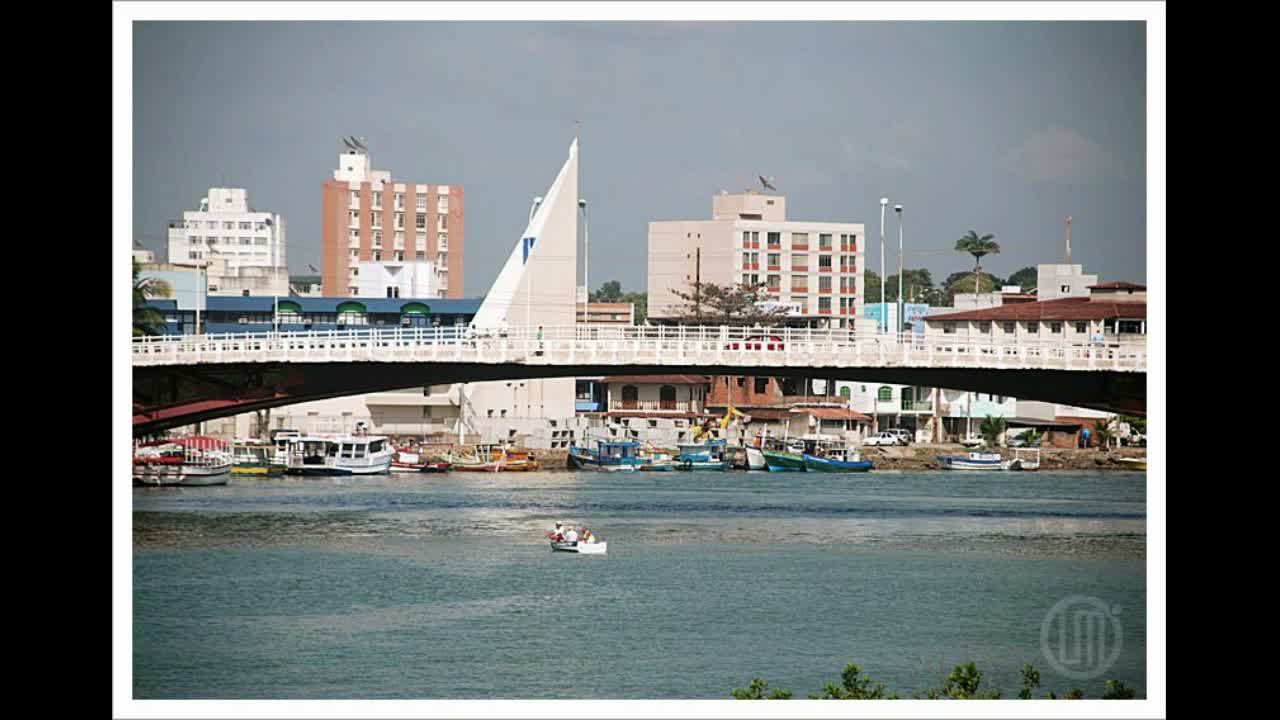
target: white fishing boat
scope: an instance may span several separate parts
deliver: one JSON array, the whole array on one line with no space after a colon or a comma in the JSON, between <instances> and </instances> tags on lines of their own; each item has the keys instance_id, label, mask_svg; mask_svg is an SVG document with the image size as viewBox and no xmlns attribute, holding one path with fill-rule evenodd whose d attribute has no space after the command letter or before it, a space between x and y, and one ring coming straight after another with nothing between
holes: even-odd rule
<instances>
[{"instance_id":1,"label":"white fishing boat","mask_svg":"<svg viewBox=\"0 0 1280 720\"><path fill-rule=\"evenodd\" d=\"M389 471L394 452L385 436L373 435L345 435L336 437L298 436L287 438L287 473L306 476L339 476L381 474Z\"/></svg>"},{"instance_id":2,"label":"white fishing boat","mask_svg":"<svg viewBox=\"0 0 1280 720\"><path fill-rule=\"evenodd\" d=\"M1015 455L1013 459L1008 462L1008 469L1012 471L1035 471L1039 470L1041 464L1039 448L1016 448L1014 451Z\"/></svg>"},{"instance_id":3,"label":"white fishing boat","mask_svg":"<svg viewBox=\"0 0 1280 720\"><path fill-rule=\"evenodd\" d=\"M582 554L607 554L607 542L603 541L591 542L564 542L550 541L552 552L574 552Z\"/></svg>"},{"instance_id":4,"label":"white fishing boat","mask_svg":"<svg viewBox=\"0 0 1280 720\"><path fill-rule=\"evenodd\" d=\"M750 445L746 445L745 449L747 465L748 470L768 471L768 467L766 459L761 448Z\"/></svg>"},{"instance_id":5,"label":"white fishing boat","mask_svg":"<svg viewBox=\"0 0 1280 720\"><path fill-rule=\"evenodd\" d=\"M210 486L227 484L231 473L234 457L227 444L214 438L203 436L169 439L137 444L134 452L132 476L135 485L150 486Z\"/></svg>"},{"instance_id":6,"label":"white fishing boat","mask_svg":"<svg viewBox=\"0 0 1280 720\"><path fill-rule=\"evenodd\" d=\"M999 452L988 452L977 451L968 453L967 457L955 456L936 456L940 469L949 470L983 470L992 471L1009 469L1009 463L1003 460Z\"/></svg>"}]
</instances>

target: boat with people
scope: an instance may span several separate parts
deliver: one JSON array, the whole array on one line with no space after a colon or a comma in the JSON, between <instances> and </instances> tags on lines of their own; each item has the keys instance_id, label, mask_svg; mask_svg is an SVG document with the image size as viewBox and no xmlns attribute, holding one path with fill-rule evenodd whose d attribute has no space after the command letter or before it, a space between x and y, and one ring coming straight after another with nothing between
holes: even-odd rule
<instances>
[{"instance_id":1,"label":"boat with people","mask_svg":"<svg viewBox=\"0 0 1280 720\"><path fill-rule=\"evenodd\" d=\"M580 533L571 526L557 521L553 530L547 532L546 536L550 543L552 552L569 552L583 554L607 554L607 542L595 536L589 528L583 527Z\"/></svg>"},{"instance_id":2,"label":"boat with people","mask_svg":"<svg viewBox=\"0 0 1280 720\"><path fill-rule=\"evenodd\" d=\"M279 451L275 444L263 442L241 442L233 445L233 465L231 471L233 475L256 476L279 476L284 474L287 468L285 455Z\"/></svg>"},{"instance_id":3,"label":"boat with people","mask_svg":"<svg viewBox=\"0 0 1280 720\"><path fill-rule=\"evenodd\" d=\"M132 472L133 484L143 486L211 486L228 484L233 465L234 457L226 442L207 436L193 436L181 438L156 440L135 445Z\"/></svg>"},{"instance_id":4,"label":"boat with people","mask_svg":"<svg viewBox=\"0 0 1280 720\"><path fill-rule=\"evenodd\" d=\"M935 456L941 470L983 470L992 471L1009 469L1010 463L1004 461L1000 453L988 451L974 451L965 456Z\"/></svg>"},{"instance_id":5,"label":"boat with people","mask_svg":"<svg viewBox=\"0 0 1280 720\"><path fill-rule=\"evenodd\" d=\"M385 436L370 435L307 436L300 435L284 438L287 448L287 473L292 475L313 476L341 476L383 474L389 472L394 452Z\"/></svg>"},{"instance_id":6,"label":"boat with people","mask_svg":"<svg viewBox=\"0 0 1280 720\"><path fill-rule=\"evenodd\" d=\"M842 441L817 441L814 453L803 453L803 459L806 471L811 472L866 472L874 468L874 462L863 460L859 450L849 448Z\"/></svg>"},{"instance_id":7,"label":"boat with people","mask_svg":"<svg viewBox=\"0 0 1280 720\"><path fill-rule=\"evenodd\" d=\"M727 450L727 439L711 439L704 442L679 444L677 457L674 464L675 469L685 471L700 470L723 471L730 469L731 457Z\"/></svg>"},{"instance_id":8,"label":"boat with people","mask_svg":"<svg viewBox=\"0 0 1280 720\"><path fill-rule=\"evenodd\" d=\"M523 472L537 470L540 466L538 460L528 451L513 449L506 445L498 443L475 445L471 454L467 455L450 454L447 458L451 470L462 471L503 472Z\"/></svg>"},{"instance_id":9,"label":"boat with people","mask_svg":"<svg viewBox=\"0 0 1280 720\"><path fill-rule=\"evenodd\" d=\"M566 459L566 463L569 468L611 472L639 470L646 463L640 452L642 444L633 441L598 440L596 450L570 445Z\"/></svg>"}]
</instances>

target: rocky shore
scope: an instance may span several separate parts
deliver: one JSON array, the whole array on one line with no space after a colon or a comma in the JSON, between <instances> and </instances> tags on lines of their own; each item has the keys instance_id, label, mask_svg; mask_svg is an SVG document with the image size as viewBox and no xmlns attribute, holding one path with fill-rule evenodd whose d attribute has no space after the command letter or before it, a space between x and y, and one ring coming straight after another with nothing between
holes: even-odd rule
<instances>
[{"instance_id":1,"label":"rocky shore","mask_svg":"<svg viewBox=\"0 0 1280 720\"><path fill-rule=\"evenodd\" d=\"M1047 447L1041 449L1041 471L1085 470L1096 471L1101 470L1134 471L1123 463L1116 462L1120 458L1146 458L1146 449L1129 447L1109 450ZM874 462L877 470L927 471L938 469L936 455L962 455L970 451L959 444L921 444L902 447L870 447L862 449L863 458ZM567 450L533 450L543 470L550 471L566 470ZM740 452L735 465L742 465L743 459ZM469 448L457 447L454 452L466 452ZM1008 457L1012 455L1012 450L1000 449ZM437 451L433 448L431 455L444 453L443 449ZM674 456L675 448L665 449Z\"/></svg>"}]
</instances>

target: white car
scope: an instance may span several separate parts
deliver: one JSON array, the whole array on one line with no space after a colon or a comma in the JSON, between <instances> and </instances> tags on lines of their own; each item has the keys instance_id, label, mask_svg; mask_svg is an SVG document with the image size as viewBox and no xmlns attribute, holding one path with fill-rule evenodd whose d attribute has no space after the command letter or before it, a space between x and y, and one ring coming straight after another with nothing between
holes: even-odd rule
<instances>
[{"instance_id":1,"label":"white car","mask_svg":"<svg viewBox=\"0 0 1280 720\"><path fill-rule=\"evenodd\" d=\"M898 445L900 441L898 436L888 431L882 431L869 436L862 441L862 446L891 446Z\"/></svg>"},{"instance_id":2,"label":"white car","mask_svg":"<svg viewBox=\"0 0 1280 720\"><path fill-rule=\"evenodd\" d=\"M903 428L891 428L884 431L893 435L898 438L899 444L905 446L910 444L913 439L913 435L910 431Z\"/></svg>"}]
</instances>

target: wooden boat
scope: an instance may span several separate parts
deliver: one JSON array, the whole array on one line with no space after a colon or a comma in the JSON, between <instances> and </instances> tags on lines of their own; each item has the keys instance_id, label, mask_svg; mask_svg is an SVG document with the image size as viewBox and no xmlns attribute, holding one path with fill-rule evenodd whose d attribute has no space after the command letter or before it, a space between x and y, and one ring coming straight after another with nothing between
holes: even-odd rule
<instances>
[{"instance_id":1,"label":"wooden boat","mask_svg":"<svg viewBox=\"0 0 1280 720\"><path fill-rule=\"evenodd\" d=\"M786 441L775 438L766 438L761 448L761 453L770 472L802 472L806 470L803 454L807 451L806 443L801 440Z\"/></svg>"},{"instance_id":2,"label":"wooden boat","mask_svg":"<svg viewBox=\"0 0 1280 720\"><path fill-rule=\"evenodd\" d=\"M816 455L805 453L803 459L806 470L810 472L865 472L873 469L874 465L871 461L862 460L859 450L851 450L836 443L820 444L817 451L821 454Z\"/></svg>"},{"instance_id":3,"label":"wooden boat","mask_svg":"<svg viewBox=\"0 0 1280 720\"><path fill-rule=\"evenodd\" d=\"M224 485L228 483L233 463L233 457L224 442L207 436L196 436L171 440L161 440L135 445L132 476L134 484L142 486L203 486Z\"/></svg>"},{"instance_id":4,"label":"wooden boat","mask_svg":"<svg viewBox=\"0 0 1280 720\"><path fill-rule=\"evenodd\" d=\"M502 444L480 444L475 446L473 453L468 456L450 456L448 460L451 470L462 471L495 472L521 472L538 470L539 462L526 451L512 450Z\"/></svg>"},{"instance_id":5,"label":"wooden boat","mask_svg":"<svg viewBox=\"0 0 1280 720\"><path fill-rule=\"evenodd\" d=\"M570 446L566 460L567 466L571 469L580 469L610 472L635 471L645 464L645 460L640 456L640 443L631 441L597 440L597 447L594 451L574 445Z\"/></svg>"},{"instance_id":6,"label":"wooden boat","mask_svg":"<svg viewBox=\"0 0 1280 720\"><path fill-rule=\"evenodd\" d=\"M951 470L974 470L1001 471L1009 469L1010 463L1003 460L1000 453L976 451L969 453L967 457L955 456L936 456L940 469Z\"/></svg>"},{"instance_id":7,"label":"wooden boat","mask_svg":"<svg viewBox=\"0 0 1280 720\"><path fill-rule=\"evenodd\" d=\"M1015 471L1039 471L1040 465L1040 448L1016 448L1014 451L1015 455L1013 459L1008 462L1008 470Z\"/></svg>"},{"instance_id":8,"label":"wooden boat","mask_svg":"<svg viewBox=\"0 0 1280 720\"><path fill-rule=\"evenodd\" d=\"M684 471L701 470L723 471L728 470L731 463L731 457L727 451L727 441L723 439L713 439L703 443L678 444L679 453L675 462L675 469Z\"/></svg>"},{"instance_id":9,"label":"wooden boat","mask_svg":"<svg viewBox=\"0 0 1280 720\"><path fill-rule=\"evenodd\" d=\"M669 454L652 450L643 452L641 457L644 462L638 467L642 471L675 471L675 463Z\"/></svg>"},{"instance_id":10,"label":"wooden boat","mask_svg":"<svg viewBox=\"0 0 1280 720\"><path fill-rule=\"evenodd\" d=\"M1147 459L1145 458L1118 458L1116 461L1125 465L1128 469L1145 471L1147 468Z\"/></svg>"},{"instance_id":11,"label":"wooden boat","mask_svg":"<svg viewBox=\"0 0 1280 720\"><path fill-rule=\"evenodd\" d=\"M382 474L388 472L392 461L393 452L386 437L378 435L341 435L332 437L306 436L292 436L284 439L288 447L287 462L287 474L307 476L340 476Z\"/></svg>"},{"instance_id":12,"label":"wooden boat","mask_svg":"<svg viewBox=\"0 0 1280 720\"><path fill-rule=\"evenodd\" d=\"M552 540L550 543L553 552L569 552L583 554L607 554L607 542L603 541L591 542L559 542Z\"/></svg>"},{"instance_id":13,"label":"wooden boat","mask_svg":"<svg viewBox=\"0 0 1280 720\"><path fill-rule=\"evenodd\" d=\"M769 466L761 448L757 446L747 445L744 449L746 456L747 470L767 471Z\"/></svg>"},{"instance_id":14,"label":"wooden boat","mask_svg":"<svg viewBox=\"0 0 1280 720\"><path fill-rule=\"evenodd\" d=\"M283 475L287 468L284 455L279 452L274 444L268 443L239 443L234 446L234 458L231 473L235 475L252 476L276 476Z\"/></svg>"}]
</instances>

